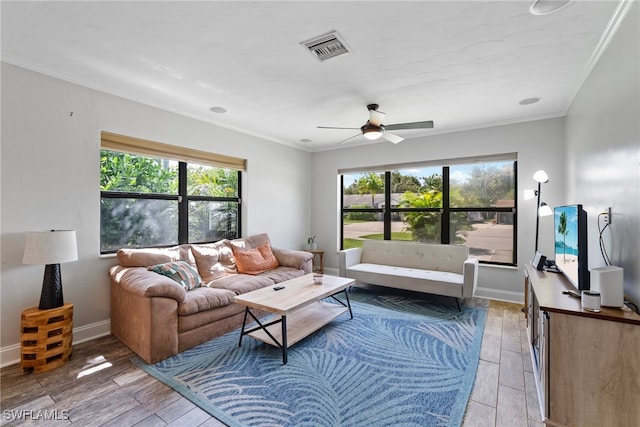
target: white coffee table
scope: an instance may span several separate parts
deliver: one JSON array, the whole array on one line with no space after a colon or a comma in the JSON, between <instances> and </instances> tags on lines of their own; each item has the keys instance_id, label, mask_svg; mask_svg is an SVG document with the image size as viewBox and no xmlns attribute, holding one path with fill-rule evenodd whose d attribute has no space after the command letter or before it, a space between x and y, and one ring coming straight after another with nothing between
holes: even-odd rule
<instances>
[{"instance_id":1,"label":"white coffee table","mask_svg":"<svg viewBox=\"0 0 640 427\"><path fill-rule=\"evenodd\" d=\"M348 297L347 288L354 283L355 279L323 275L323 284L315 284L312 273L277 284L239 295L234 298L235 302L246 307L239 343L241 347L243 337L247 335L282 349L283 363L287 364L287 348L321 328L342 314L348 311L352 319L353 315ZM263 322L252 313L251 309L266 311L278 315L276 319L268 319ZM248 316L252 317L258 326L245 330ZM331 304L321 301L329 296L341 304ZM336 294L344 292L346 302L336 298ZM273 289L277 287L284 287L278 291Z\"/></svg>"}]
</instances>

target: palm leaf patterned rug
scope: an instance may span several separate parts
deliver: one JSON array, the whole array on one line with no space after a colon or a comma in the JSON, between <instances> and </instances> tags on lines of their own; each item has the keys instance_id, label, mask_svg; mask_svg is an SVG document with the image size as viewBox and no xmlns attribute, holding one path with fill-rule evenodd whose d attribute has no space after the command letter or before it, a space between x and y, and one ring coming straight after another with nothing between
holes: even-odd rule
<instances>
[{"instance_id":1,"label":"palm leaf patterned rug","mask_svg":"<svg viewBox=\"0 0 640 427\"><path fill-rule=\"evenodd\" d=\"M288 363L284 366L280 349L244 336L242 347L238 346L239 330L220 337L153 365L148 365L136 357L135 362L150 374L176 390L197 405L229 426L386 426L456 426L461 424L476 374L487 311L486 307L465 305L460 312L453 299L412 293L383 288L353 288L349 291L354 317L344 314L322 329L289 348Z\"/></svg>"}]
</instances>

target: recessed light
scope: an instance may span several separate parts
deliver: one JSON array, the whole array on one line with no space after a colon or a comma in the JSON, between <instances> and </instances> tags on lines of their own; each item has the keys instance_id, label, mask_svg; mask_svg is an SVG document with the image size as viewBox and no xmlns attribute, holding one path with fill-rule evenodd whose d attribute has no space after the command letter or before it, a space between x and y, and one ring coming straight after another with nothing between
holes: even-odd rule
<instances>
[{"instance_id":1,"label":"recessed light","mask_svg":"<svg viewBox=\"0 0 640 427\"><path fill-rule=\"evenodd\" d=\"M524 99L519 102L520 105L528 105L536 103L540 101L540 98L536 97L531 97L533 98L528 98Z\"/></svg>"},{"instance_id":2,"label":"recessed light","mask_svg":"<svg viewBox=\"0 0 640 427\"><path fill-rule=\"evenodd\" d=\"M299 141L303 143L309 143L313 141L310 139L304 138Z\"/></svg>"},{"instance_id":3,"label":"recessed light","mask_svg":"<svg viewBox=\"0 0 640 427\"><path fill-rule=\"evenodd\" d=\"M529 10L531 14L536 15L545 15L553 13L558 11L562 9L568 5L572 0L534 0L531 5Z\"/></svg>"},{"instance_id":4,"label":"recessed light","mask_svg":"<svg viewBox=\"0 0 640 427\"><path fill-rule=\"evenodd\" d=\"M211 107L210 110L211 111L215 113L222 114L226 113L227 111L225 108L221 107Z\"/></svg>"}]
</instances>

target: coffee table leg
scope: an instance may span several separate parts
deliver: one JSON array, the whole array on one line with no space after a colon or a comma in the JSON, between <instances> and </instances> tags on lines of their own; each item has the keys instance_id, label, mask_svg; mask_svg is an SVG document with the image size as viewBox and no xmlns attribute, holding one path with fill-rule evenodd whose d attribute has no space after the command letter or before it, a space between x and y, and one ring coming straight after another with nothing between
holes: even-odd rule
<instances>
[{"instance_id":1,"label":"coffee table leg","mask_svg":"<svg viewBox=\"0 0 640 427\"><path fill-rule=\"evenodd\" d=\"M352 310L350 303L350 301L348 295L347 289L345 289L344 292L346 298L348 309L350 314L350 318L353 319L353 315Z\"/></svg>"},{"instance_id":2,"label":"coffee table leg","mask_svg":"<svg viewBox=\"0 0 640 427\"><path fill-rule=\"evenodd\" d=\"M241 330L239 341L239 347L240 347L242 343L242 339L244 335L245 328L249 309L250 308L246 307L245 310L242 327Z\"/></svg>"},{"instance_id":3,"label":"coffee table leg","mask_svg":"<svg viewBox=\"0 0 640 427\"><path fill-rule=\"evenodd\" d=\"M282 336L282 348L283 360L283 364L287 364L287 333L286 320L286 316L282 316L281 318Z\"/></svg>"}]
</instances>

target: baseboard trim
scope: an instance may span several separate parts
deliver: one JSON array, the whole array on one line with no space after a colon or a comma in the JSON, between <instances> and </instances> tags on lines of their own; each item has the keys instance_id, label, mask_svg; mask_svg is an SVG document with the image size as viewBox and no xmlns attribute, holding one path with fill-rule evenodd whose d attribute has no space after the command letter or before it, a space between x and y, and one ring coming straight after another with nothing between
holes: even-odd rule
<instances>
[{"instance_id":1,"label":"baseboard trim","mask_svg":"<svg viewBox=\"0 0 640 427\"><path fill-rule=\"evenodd\" d=\"M480 298L484 298L494 300L509 302L520 304L524 304L524 296L523 292L518 292L489 288L477 287L475 292L475 296Z\"/></svg>"},{"instance_id":2,"label":"baseboard trim","mask_svg":"<svg viewBox=\"0 0 640 427\"><path fill-rule=\"evenodd\" d=\"M73 345L111 334L110 327L111 323L110 319L109 319L88 325L73 328ZM0 348L0 367L3 368L20 362L20 354L21 348L20 343L15 344Z\"/></svg>"}]
</instances>

